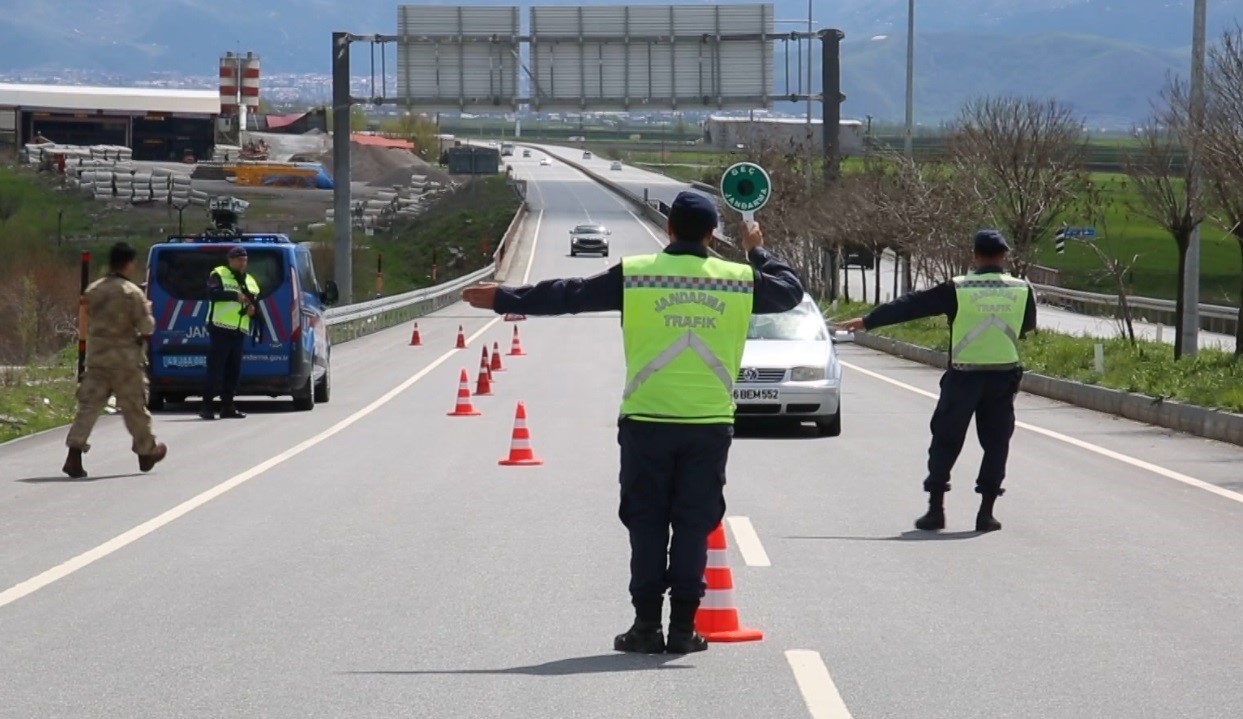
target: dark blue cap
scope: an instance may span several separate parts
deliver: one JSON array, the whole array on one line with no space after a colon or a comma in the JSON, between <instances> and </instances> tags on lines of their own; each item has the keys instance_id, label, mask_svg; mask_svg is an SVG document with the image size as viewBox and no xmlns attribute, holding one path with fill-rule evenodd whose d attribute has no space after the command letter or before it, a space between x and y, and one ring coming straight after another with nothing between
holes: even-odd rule
<instances>
[{"instance_id":1,"label":"dark blue cap","mask_svg":"<svg viewBox=\"0 0 1243 719\"><path fill-rule=\"evenodd\" d=\"M973 246L975 252L987 256L991 256L1004 253L1009 250L1009 246L1003 235L997 230L988 229L979 231L974 235Z\"/></svg>"},{"instance_id":2,"label":"dark blue cap","mask_svg":"<svg viewBox=\"0 0 1243 719\"><path fill-rule=\"evenodd\" d=\"M677 239L684 241L699 241L718 226L718 215L715 201L700 193L691 191L682 191L676 197L670 207L668 218Z\"/></svg>"},{"instance_id":3,"label":"dark blue cap","mask_svg":"<svg viewBox=\"0 0 1243 719\"><path fill-rule=\"evenodd\" d=\"M227 257L231 258L238 257L247 257L247 252L245 248L239 246L235 246L228 251Z\"/></svg>"}]
</instances>

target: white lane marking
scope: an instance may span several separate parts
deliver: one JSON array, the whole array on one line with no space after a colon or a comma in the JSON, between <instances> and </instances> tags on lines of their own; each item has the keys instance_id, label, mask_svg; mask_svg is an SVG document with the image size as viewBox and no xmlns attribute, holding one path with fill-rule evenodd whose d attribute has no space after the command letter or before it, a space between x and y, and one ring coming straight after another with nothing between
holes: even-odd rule
<instances>
[{"instance_id":1,"label":"white lane marking","mask_svg":"<svg viewBox=\"0 0 1243 719\"><path fill-rule=\"evenodd\" d=\"M207 490L163 513L101 544L31 578L0 592L0 608L8 605L80 570L114 553L165 526L216 498L330 438L382 407L461 351L453 349L440 356L430 364L365 407L318 434L271 458ZM504 318L496 316L467 338L468 344L472 343ZM533 242L524 278L529 278L533 267L535 242Z\"/></svg>"},{"instance_id":2,"label":"white lane marking","mask_svg":"<svg viewBox=\"0 0 1243 719\"><path fill-rule=\"evenodd\" d=\"M811 650L787 650L785 654L812 719L853 719L837 689L819 653Z\"/></svg>"},{"instance_id":3,"label":"white lane marking","mask_svg":"<svg viewBox=\"0 0 1243 719\"><path fill-rule=\"evenodd\" d=\"M1205 491L1238 503L1243 504L1243 494L1226 489L1176 471L1054 431L1016 420L1016 426L1073 446ZM852 364L847 362L840 362L843 366L863 374L935 400L938 395Z\"/></svg>"},{"instance_id":4,"label":"white lane marking","mask_svg":"<svg viewBox=\"0 0 1243 719\"><path fill-rule=\"evenodd\" d=\"M528 264L524 274L522 284L525 285L529 283L530 276L532 271L535 254L539 239L543 216L545 211L541 209L538 215L528 259Z\"/></svg>"},{"instance_id":5,"label":"white lane marking","mask_svg":"<svg viewBox=\"0 0 1243 719\"><path fill-rule=\"evenodd\" d=\"M663 247L667 246L667 241L656 234L651 228L648 221L638 216L632 211L622 205L626 210L652 238L656 242L658 246Z\"/></svg>"},{"instance_id":6,"label":"white lane marking","mask_svg":"<svg viewBox=\"0 0 1243 719\"><path fill-rule=\"evenodd\" d=\"M320 433L269 459L207 490L163 513L129 530L30 579L20 583L0 593L0 608L72 574L150 534L233 489L332 437L386 404L460 351L455 349L443 354L429 365L365 407ZM468 342L473 342L503 318L497 317L469 337Z\"/></svg>"},{"instance_id":7,"label":"white lane marking","mask_svg":"<svg viewBox=\"0 0 1243 719\"><path fill-rule=\"evenodd\" d=\"M744 516L731 516L726 519L740 553L748 566L759 567L770 567L771 563L749 518Z\"/></svg>"}]
</instances>

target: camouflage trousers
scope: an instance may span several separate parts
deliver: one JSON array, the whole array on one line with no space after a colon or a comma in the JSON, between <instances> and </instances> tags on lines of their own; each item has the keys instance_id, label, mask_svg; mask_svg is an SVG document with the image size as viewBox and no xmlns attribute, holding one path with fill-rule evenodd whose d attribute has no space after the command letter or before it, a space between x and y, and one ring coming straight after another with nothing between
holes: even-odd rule
<instances>
[{"instance_id":1,"label":"camouflage trousers","mask_svg":"<svg viewBox=\"0 0 1243 719\"><path fill-rule=\"evenodd\" d=\"M146 407L147 393L147 376L141 368L94 368L88 367L77 390L78 410L65 444L71 449L89 451L88 439L98 418L103 411L110 396L115 396L117 406L122 414L127 430L133 439L132 451L139 455L148 455L155 452L156 443L152 428L152 418Z\"/></svg>"}]
</instances>

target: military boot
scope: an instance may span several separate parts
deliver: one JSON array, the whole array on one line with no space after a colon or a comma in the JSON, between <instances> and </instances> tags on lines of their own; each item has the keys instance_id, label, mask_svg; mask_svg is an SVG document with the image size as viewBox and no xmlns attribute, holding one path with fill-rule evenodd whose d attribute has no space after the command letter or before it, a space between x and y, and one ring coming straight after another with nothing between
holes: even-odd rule
<instances>
[{"instance_id":1,"label":"military boot","mask_svg":"<svg viewBox=\"0 0 1243 719\"><path fill-rule=\"evenodd\" d=\"M67 458L61 470L71 478L78 479L86 478L88 475L82 464L82 450L70 448L68 452Z\"/></svg>"},{"instance_id":2,"label":"military boot","mask_svg":"<svg viewBox=\"0 0 1243 719\"><path fill-rule=\"evenodd\" d=\"M926 514L916 520L915 525L917 530L932 531L944 529L946 525L946 521L943 504L944 491L930 491L929 496L929 508Z\"/></svg>"},{"instance_id":3,"label":"military boot","mask_svg":"<svg viewBox=\"0 0 1243 719\"><path fill-rule=\"evenodd\" d=\"M153 453L146 455L139 455L139 467L141 472L148 472L159 462L165 458L167 453L167 446L163 443L157 443Z\"/></svg>"},{"instance_id":4,"label":"military boot","mask_svg":"<svg viewBox=\"0 0 1243 719\"><path fill-rule=\"evenodd\" d=\"M1002 524L993 517L993 509L997 494L982 494L981 504L976 519L976 531L983 533L997 531L1002 528Z\"/></svg>"},{"instance_id":5,"label":"military boot","mask_svg":"<svg viewBox=\"0 0 1243 719\"><path fill-rule=\"evenodd\" d=\"M223 404L220 414L221 419L232 418L240 419L248 417L246 414L238 410L232 400L226 400Z\"/></svg>"},{"instance_id":6,"label":"military boot","mask_svg":"<svg viewBox=\"0 0 1243 719\"><path fill-rule=\"evenodd\" d=\"M199 418L206 420L215 420L216 418L214 404L213 400L204 399L199 414Z\"/></svg>"},{"instance_id":7,"label":"military boot","mask_svg":"<svg viewBox=\"0 0 1243 719\"><path fill-rule=\"evenodd\" d=\"M665 652L665 641L661 623L661 617L663 605L663 596L654 598L635 598L631 600L635 608L636 620L628 631L615 637L614 649L618 651L649 654L657 654Z\"/></svg>"},{"instance_id":8,"label":"military boot","mask_svg":"<svg viewBox=\"0 0 1243 719\"><path fill-rule=\"evenodd\" d=\"M671 603L671 608L668 638L665 649L666 653L673 654L685 654L703 651L708 649L708 641L696 631L694 621L701 601L694 599L682 599L672 598Z\"/></svg>"}]
</instances>

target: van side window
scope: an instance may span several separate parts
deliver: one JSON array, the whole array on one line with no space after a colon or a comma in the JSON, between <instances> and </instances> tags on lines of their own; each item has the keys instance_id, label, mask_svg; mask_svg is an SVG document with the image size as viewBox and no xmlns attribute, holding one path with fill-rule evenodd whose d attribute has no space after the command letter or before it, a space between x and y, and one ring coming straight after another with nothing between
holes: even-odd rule
<instances>
[{"instance_id":1,"label":"van side window","mask_svg":"<svg viewBox=\"0 0 1243 719\"><path fill-rule=\"evenodd\" d=\"M320 293L320 288L314 272L311 254L307 249L300 249L296 253L296 260L300 283L304 292Z\"/></svg>"}]
</instances>

